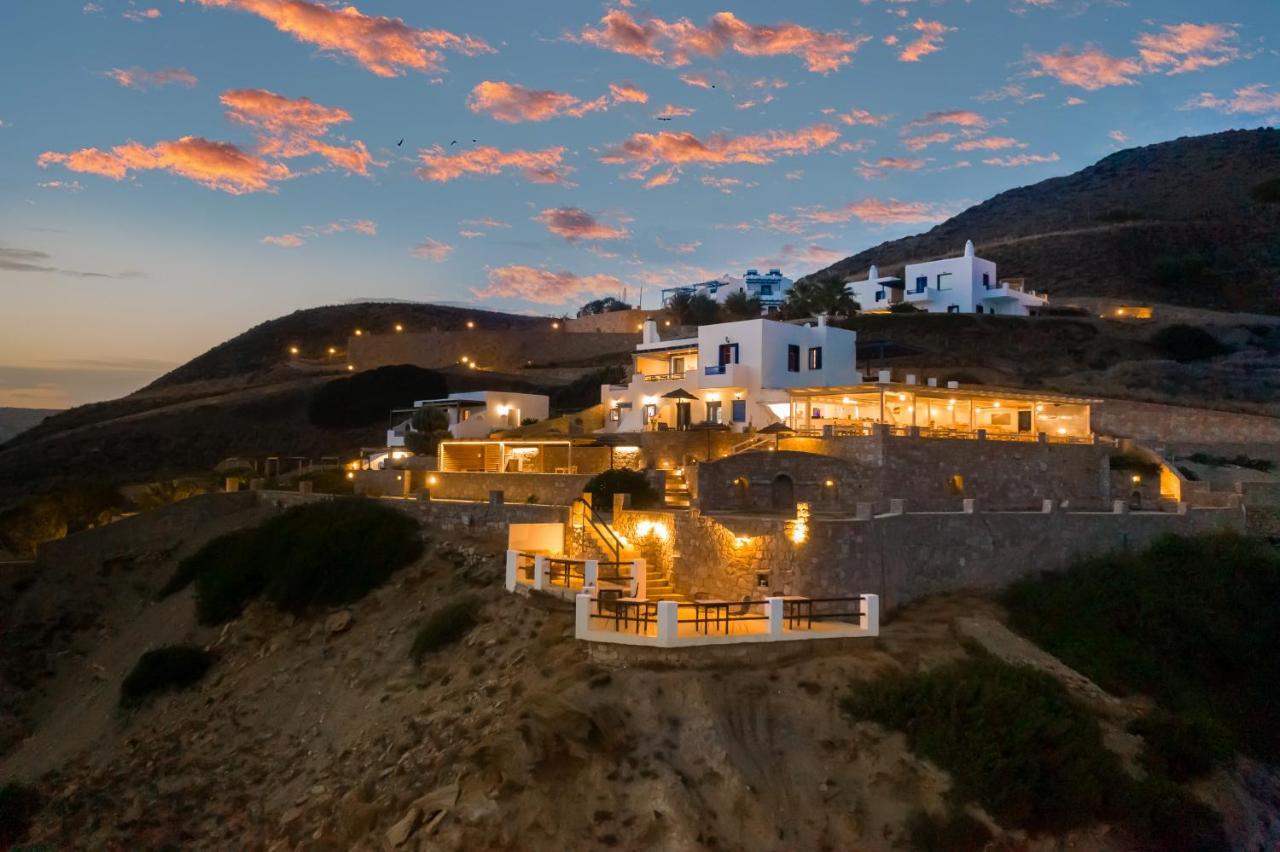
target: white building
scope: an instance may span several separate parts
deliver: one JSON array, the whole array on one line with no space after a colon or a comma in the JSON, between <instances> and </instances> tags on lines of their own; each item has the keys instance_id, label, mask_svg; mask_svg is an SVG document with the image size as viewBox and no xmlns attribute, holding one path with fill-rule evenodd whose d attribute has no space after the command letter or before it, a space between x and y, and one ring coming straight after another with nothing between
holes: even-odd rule
<instances>
[{"instance_id":1,"label":"white building","mask_svg":"<svg viewBox=\"0 0 1280 852\"><path fill-rule=\"evenodd\" d=\"M433 409L440 411L446 416L450 435L455 438L486 438L492 431L517 428L525 420L543 420L549 416L549 399L546 395L493 391L479 391L450 394L447 398L415 401L412 409L401 409L392 412L392 424L387 433L387 447L405 447L405 436L414 430L414 420L426 410Z\"/></svg>"},{"instance_id":2,"label":"white building","mask_svg":"<svg viewBox=\"0 0 1280 852\"><path fill-rule=\"evenodd\" d=\"M793 281L782 274L780 269L774 268L763 274L754 269L748 269L742 278L726 274L712 280L696 284L664 289L661 294L665 306L675 294L703 295L722 305L732 293L743 292L750 298L760 299L763 315L775 310L785 301L787 292L791 289Z\"/></svg>"},{"instance_id":3,"label":"white building","mask_svg":"<svg viewBox=\"0 0 1280 852\"><path fill-rule=\"evenodd\" d=\"M855 332L828 326L823 316L814 324L803 325L756 319L701 326L697 337L660 341L655 322L645 323L643 342L635 348L633 373L628 384L601 386L601 400L607 411L605 432L635 432L654 429L684 429L696 424L724 424L736 432L786 421L791 415L789 389L853 385L861 380L855 364Z\"/></svg>"},{"instance_id":4,"label":"white building","mask_svg":"<svg viewBox=\"0 0 1280 852\"><path fill-rule=\"evenodd\" d=\"M847 289L860 304L863 311L886 310L894 304L905 302L923 311L939 313L971 313L1025 316L1048 303L1047 295L1025 290L1022 279L1000 281L995 263L976 257L973 242L968 240L962 256L906 265L902 280L880 277L876 267L872 265L867 280L847 282Z\"/></svg>"}]
</instances>

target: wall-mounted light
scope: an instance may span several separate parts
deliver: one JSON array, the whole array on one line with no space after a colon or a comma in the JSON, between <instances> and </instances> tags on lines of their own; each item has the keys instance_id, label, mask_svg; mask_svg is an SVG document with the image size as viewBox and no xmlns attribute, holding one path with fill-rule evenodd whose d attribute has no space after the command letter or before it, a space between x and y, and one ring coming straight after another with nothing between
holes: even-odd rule
<instances>
[{"instance_id":1,"label":"wall-mounted light","mask_svg":"<svg viewBox=\"0 0 1280 852\"><path fill-rule=\"evenodd\" d=\"M355 369L354 365L348 363L347 367L347 371L354 371Z\"/></svg>"},{"instance_id":2,"label":"wall-mounted light","mask_svg":"<svg viewBox=\"0 0 1280 852\"><path fill-rule=\"evenodd\" d=\"M438 477L434 475L430 475L427 480L428 485L434 486L439 482Z\"/></svg>"},{"instance_id":3,"label":"wall-mounted light","mask_svg":"<svg viewBox=\"0 0 1280 852\"><path fill-rule=\"evenodd\" d=\"M466 324L467 329L473 329L475 328L475 324L473 320L468 320Z\"/></svg>"},{"instance_id":4,"label":"wall-mounted light","mask_svg":"<svg viewBox=\"0 0 1280 852\"><path fill-rule=\"evenodd\" d=\"M363 333L362 329L358 328L354 330L354 335L357 336L361 336L364 334Z\"/></svg>"},{"instance_id":5,"label":"wall-mounted light","mask_svg":"<svg viewBox=\"0 0 1280 852\"><path fill-rule=\"evenodd\" d=\"M404 329L403 324L398 323L394 326L394 330L398 333L402 333Z\"/></svg>"},{"instance_id":6,"label":"wall-mounted light","mask_svg":"<svg viewBox=\"0 0 1280 852\"><path fill-rule=\"evenodd\" d=\"M1132 483L1136 485L1141 483L1142 479L1140 475L1134 474L1131 478Z\"/></svg>"}]
</instances>

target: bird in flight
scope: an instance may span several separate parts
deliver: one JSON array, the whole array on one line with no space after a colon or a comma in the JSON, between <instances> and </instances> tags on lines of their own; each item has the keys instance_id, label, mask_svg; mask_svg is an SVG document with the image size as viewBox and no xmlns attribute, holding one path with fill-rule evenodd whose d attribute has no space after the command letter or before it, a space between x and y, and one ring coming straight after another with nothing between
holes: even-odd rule
<instances>
[{"instance_id":1,"label":"bird in flight","mask_svg":"<svg viewBox=\"0 0 1280 852\"><path fill-rule=\"evenodd\" d=\"M673 117L669 116L659 116L658 115L657 120L662 121L671 121Z\"/></svg>"},{"instance_id":2,"label":"bird in flight","mask_svg":"<svg viewBox=\"0 0 1280 852\"><path fill-rule=\"evenodd\" d=\"M400 139L398 143L397 142L397 147L399 147L403 145L404 138Z\"/></svg>"},{"instance_id":3,"label":"bird in flight","mask_svg":"<svg viewBox=\"0 0 1280 852\"><path fill-rule=\"evenodd\" d=\"M457 140L455 139L456 140L452 140L450 144L452 146L457 144Z\"/></svg>"}]
</instances>

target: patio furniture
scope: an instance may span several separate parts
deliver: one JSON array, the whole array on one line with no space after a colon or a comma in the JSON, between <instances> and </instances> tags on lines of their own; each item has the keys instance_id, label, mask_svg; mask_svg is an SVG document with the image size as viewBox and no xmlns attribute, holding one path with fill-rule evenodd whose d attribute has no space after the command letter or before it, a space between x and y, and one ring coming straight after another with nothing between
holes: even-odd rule
<instances>
[{"instance_id":1,"label":"patio furniture","mask_svg":"<svg viewBox=\"0 0 1280 852\"><path fill-rule=\"evenodd\" d=\"M713 623L718 627L723 623L725 633L729 632L729 606L731 602L720 599L707 598L693 601L695 632L709 633Z\"/></svg>"},{"instance_id":2,"label":"patio furniture","mask_svg":"<svg viewBox=\"0 0 1280 852\"><path fill-rule=\"evenodd\" d=\"M803 620L806 629L811 628L813 615L813 600L803 596L782 596L784 611L784 622L788 628L797 629Z\"/></svg>"}]
</instances>

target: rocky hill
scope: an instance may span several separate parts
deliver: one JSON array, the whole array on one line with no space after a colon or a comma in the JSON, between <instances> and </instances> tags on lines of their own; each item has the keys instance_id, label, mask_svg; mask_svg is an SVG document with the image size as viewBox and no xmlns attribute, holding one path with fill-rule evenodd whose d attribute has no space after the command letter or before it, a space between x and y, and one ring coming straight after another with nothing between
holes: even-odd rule
<instances>
[{"instance_id":1,"label":"rocky hill","mask_svg":"<svg viewBox=\"0 0 1280 852\"><path fill-rule=\"evenodd\" d=\"M981 255L997 263L1003 277L1025 277L1029 287L1047 292L1058 301L1077 296L1114 297L1225 310L1280 313L1280 194L1273 190L1280 173L1280 129L1256 129L1192 137L1120 151L1074 174L1003 192L919 235L888 242L853 255L807 277L864 278L868 267L875 262L882 275L900 275L903 264L958 254L967 239L974 241Z\"/></svg>"}]
</instances>

